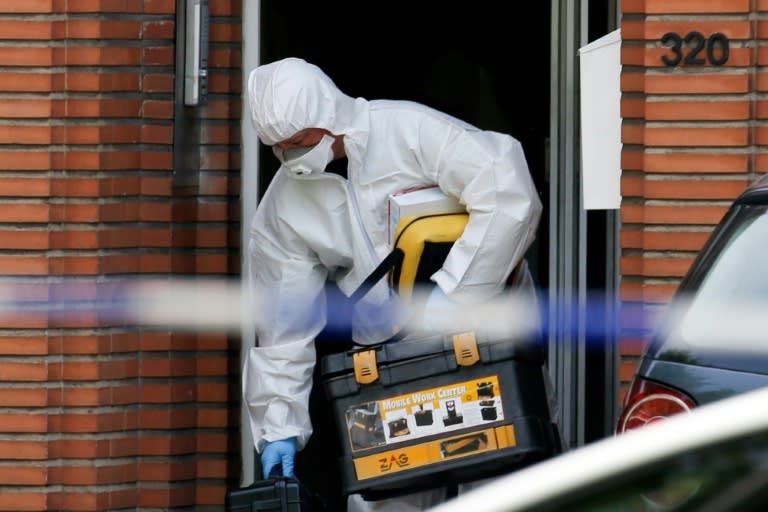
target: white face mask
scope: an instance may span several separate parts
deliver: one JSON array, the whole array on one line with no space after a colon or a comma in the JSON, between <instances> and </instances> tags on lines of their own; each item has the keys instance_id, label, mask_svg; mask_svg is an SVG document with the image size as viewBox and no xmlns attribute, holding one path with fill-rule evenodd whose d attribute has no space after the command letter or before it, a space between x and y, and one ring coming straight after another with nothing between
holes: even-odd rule
<instances>
[{"instance_id":1,"label":"white face mask","mask_svg":"<svg viewBox=\"0 0 768 512\"><path fill-rule=\"evenodd\" d=\"M313 146L294 148L285 151L281 150L276 146L272 147L274 154L283 165L291 174L298 175L306 175L323 172L328 164L334 159L334 155L332 147L335 139L328 135L324 135L321 140L317 144Z\"/></svg>"}]
</instances>

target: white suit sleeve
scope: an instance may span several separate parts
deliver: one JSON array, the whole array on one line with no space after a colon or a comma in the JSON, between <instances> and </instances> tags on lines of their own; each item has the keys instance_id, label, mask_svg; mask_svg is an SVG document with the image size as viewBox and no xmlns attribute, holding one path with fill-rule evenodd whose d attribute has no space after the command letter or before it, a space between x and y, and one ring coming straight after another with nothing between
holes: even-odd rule
<instances>
[{"instance_id":1,"label":"white suit sleeve","mask_svg":"<svg viewBox=\"0 0 768 512\"><path fill-rule=\"evenodd\" d=\"M541 213L542 206L530 174L521 144L510 136L494 132L479 130L456 123L433 120L420 127L420 141L423 149L422 156L429 179L434 179L445 192L456 197L466 206L470 216L468 224L463 234L453 246L442 268L431 277L451 299L464 303L487 298L499 292L504 285L505 278L522 258L534 239Z\"/></svg>"},{"instance_id":2,"label":"white suit sleeve","mask_svg":"<svg viewBox=\"0 0 768 512\"><path fill-rule=\"evenodd\" d=\"M290 229L285 234L271 228L274 218L261 222L257 219L258 229L254 230L248 249L248 262L247 275L255 304L254 319L258 345L250 349L243 371L243 395L247 405L256 450L261 451L265 442L297 436L299 450L305 445L312 433L308 404L315 358L314 340L325 324L325 289L326 271L299 241L290 239Z\"/></svg>"}]
</instances>

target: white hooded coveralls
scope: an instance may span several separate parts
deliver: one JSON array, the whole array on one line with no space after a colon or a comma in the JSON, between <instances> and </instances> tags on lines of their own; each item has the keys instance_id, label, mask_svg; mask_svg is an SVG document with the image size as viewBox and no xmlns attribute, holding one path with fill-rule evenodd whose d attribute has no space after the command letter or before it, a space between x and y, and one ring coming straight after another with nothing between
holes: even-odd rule
<instances>
[{"instance_id":1,"label":"white hooded coveralls","mask_svg":"<svg viewBox=\"0 0 768 512\"><path fill-rule=\"evenodd\" d=\"M256 447L260 452L265 442L296 436L300 450L313 433L307 407L315 361L314 340L326 323L324 285L332 278L346 295L354 291L389 251L387 232L387 205L388 195L418 185L437 184L444 192L459 199L469 212L469 221L462 236L454 244L441 270L431 277L451 300L464 304L489 298L501 291L509 275L534 239L542 208L519 141L507 135L482 130L425 106L408 101L370 100L345 96L319 68L295 57L257 67L249 76L247 91L252 121L262 143L272 146L307 128L322 128L342 137L349 163L347 180L329 172L296 177L281 167L266 192L251 223L247 274L253 290L263 299L254 314L258 344L250 350L244 369L243 388ZM378 325L374 319L357 310L352 335L357 343L371 344L391 336L391 325ZM381 304L390 296L384 281L365 297L368 303Z\"/></svg>"}]
</instances>

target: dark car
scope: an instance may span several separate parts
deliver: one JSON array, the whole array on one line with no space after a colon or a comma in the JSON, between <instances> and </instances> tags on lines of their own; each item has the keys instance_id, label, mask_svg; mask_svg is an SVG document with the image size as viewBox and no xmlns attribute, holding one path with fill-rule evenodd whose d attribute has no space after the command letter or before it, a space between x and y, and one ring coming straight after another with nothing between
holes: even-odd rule
<instances>
[{"instance_id":1,"label":"dark car","mask_svg":"<svg viewBox=\"0 0 768 512\"><path fill-rule=\"evenodd\" d=\"M701 405L768 385L768 338L765 334L765 320L768 309L768 176L763 176L748 187L734 202L712 233L685 276L652 335L624 401L624 407L615 429L620 433Z\"/></svg>"},{"instance_id":2,"label":"dark car","mask_svg":"<svg viewBox=\"0 0 768 512\"><path fill-rule=\"evenodd\" d=\"M763 512L768 502L768 404L768 387L703 406L691 412L621 435L605 438L501 477L430 510L434 512L664 512L676 511L697 512Z\"/></svg>"}]
</instances>

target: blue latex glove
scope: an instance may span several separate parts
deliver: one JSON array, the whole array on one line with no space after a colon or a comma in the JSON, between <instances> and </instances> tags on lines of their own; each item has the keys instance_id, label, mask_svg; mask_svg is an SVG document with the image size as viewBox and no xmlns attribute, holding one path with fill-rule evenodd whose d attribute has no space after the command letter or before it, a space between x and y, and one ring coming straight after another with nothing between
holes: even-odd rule
<instances>
[{"instance_id":1,"label":"blue latex glove","mask_svg":"<svg viewBox=\"0 0 768 512\"><path fill-rule=\"evenodd\" d=\"M261 459L263 478L267 480L270 476L270 472L275 466L282 465L282 476L290 477L294 477L294 462L297 449L296 440L296 436L291 438L269 442L264 447L261 454Z\"/></svg>"}]
</instances>

